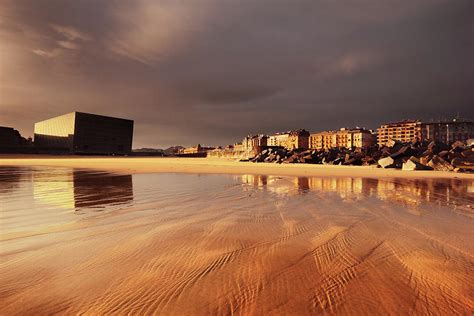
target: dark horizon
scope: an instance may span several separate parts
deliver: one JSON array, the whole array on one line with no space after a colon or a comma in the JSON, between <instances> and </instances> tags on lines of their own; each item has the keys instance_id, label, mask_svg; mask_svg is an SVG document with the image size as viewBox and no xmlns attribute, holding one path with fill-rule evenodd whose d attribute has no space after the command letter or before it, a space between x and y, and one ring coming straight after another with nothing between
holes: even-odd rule
<instances>
[{"instance_id":1,"label":"dark horizon","mask_svg":"<svg viewBox=\"0 0 474 316\"><path fill-rule=\"evenodd\" d=\"M384 123L406 119L437 120L458 117L472 120L474 69L474 15L473 1L417 0L409 2L368 0L357 6L350 2L272 0L228 2L208 0L197 3L190 1L63 1L5 0L0 5L0 38L2 45L0 88L0 126L9 126L19 130L24 137L33 136L33 123L74 111L135 120L134 147L165 148L174 145L224 145L239 142L246 134L270 133L301 128L313 131L359 126L374 129Z\"/></svg>"}]
</instances>

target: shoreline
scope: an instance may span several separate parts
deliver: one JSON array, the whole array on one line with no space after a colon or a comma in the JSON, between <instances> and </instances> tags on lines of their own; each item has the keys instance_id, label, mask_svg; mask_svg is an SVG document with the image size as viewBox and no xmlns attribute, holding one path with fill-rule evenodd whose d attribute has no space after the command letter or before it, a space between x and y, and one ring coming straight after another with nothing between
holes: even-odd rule
<instances>
[{"instance_id":1,"label":"shoreline","mask_svg":"<svg viewBox=\"0 0 474 316\"><path fill-rule=\"evenodd\" d=\"M396 169L384 169L371 166L344 166L309 164L284 164L241 162L233 159L213 158L194 158L140 157L106 157L102 156L88 157L83 156L15 155L0 155L0 166L41 166L64 167L101 170L113 172L134 174L141 173L195 173L218 174L262 174L279 176L352 177L379 178L403 178L420 179L437 178L474 180L474 174L436 171L404 171Z\"/></svg>"}]
</instances>

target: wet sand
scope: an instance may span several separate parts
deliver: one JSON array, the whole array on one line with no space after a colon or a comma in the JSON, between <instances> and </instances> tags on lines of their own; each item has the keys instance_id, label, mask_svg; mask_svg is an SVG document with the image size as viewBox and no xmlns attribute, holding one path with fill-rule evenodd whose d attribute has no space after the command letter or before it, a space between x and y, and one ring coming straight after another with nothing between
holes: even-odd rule
<instances>
[{"instance_id":1,"label":"wet sand","mask_svg":"<svg viewBox=\"0 0 474 316\"><path fill-rule=\"evenodd\" d=\"M383 169L372 166L340 166L305 164L284 164L262 163L240 162L233 159L205 158L173 158L151 157L98 157L31 155L0 155L0 166L51 166L105 170L116 172L131 173L147 173L166 172L191 173L238 174L260 174L288 176L339 176L389 178L397 177L404 178L449 178L474 179L474 174L436 171L406 171L391 169Z\"/></svg>"},{"instance_id":2,"label":"wet sand","mask_svg":"<svg viewBox=\"0 0 474 316\"><path fill-rule=\"evenodd\" d=\"M120 174L62 167L0 167L0 212L2 229L0 241L0 314L132 314L189 315L230 314L260 315L265 314L353 314L357 315L392 314L473 314L474 303L474 181L463 179L424 179L341 177L301 177L254 175L168 174Z\"/></svg>"}]
</instances>

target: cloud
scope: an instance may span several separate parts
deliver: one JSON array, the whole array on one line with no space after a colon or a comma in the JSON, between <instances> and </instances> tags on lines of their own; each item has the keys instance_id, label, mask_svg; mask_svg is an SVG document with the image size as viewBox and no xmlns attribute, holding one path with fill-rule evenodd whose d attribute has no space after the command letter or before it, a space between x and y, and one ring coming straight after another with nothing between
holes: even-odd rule
<instances>
[{"instance_id":1,"label":"cloud","mask_svg":"<svg viewBox=\"0 0 474 316\"><path fill-rule=\"evenodd\" d=\"M169 1L158 2L152 1L137 0L131 3L126 1L111 10L114 25L113 34L108 36L106 43L110 51L120 56L140 62L147 65L152 65L171 55L182 47L198 30L205 14L200 6L185 4L179 4ZM205 7L205 3L201 6Z\"/></svg>"},{"instance_id":2,"label":"cloud","mask_svg":"<svg viewBox=\"0 0 474 316\"><path fill-rule=\"evenodd\" d=\"M80 48L80 46L78 44L71 41L57 41L57 43L60 47L68 49L76 49L76 50Z\"/></svg>"},{"instance_id":3,"label":"cloud","mask_svg":"<svg viewBox=\"0 0 474 316\"><path fill-rule=\"evenodd\" d=\"M53 24L52 23L51 28L66 38L71 41L79 40L84 41L88 41L92 38L88 35L71 26L66 26Z\"/></svg>"},{"instance_id":4,"label":"cloud","mask_svg":"<svg viewBox=\"0 0 474 316\"><path fill-rule=\"evenodd\" d=\"M417 117L423 119L448 118L453 115L472 116L474 69L471 65L474 48L472 33L474 2L467 0L359 1L300 0L182 1L124 0L68 1L4 0L0 6L2 16L0 35L2 47L0 86L0 107L7 114L1 116L7 126L22 122L20 128L30 135L34 121L74 110L133 118L136 124L135 146L154 146L233 143L250 132L271 132L301 127L311 130L333 129L344 126L359 125L373 128L386 121ZM19 112L10 109L27 109Z\"/></svg>"},{"instance_id":5,"label":"cloud","mask_svg":"<svg viewBox=\"0 0 474 316\"><path fill-rule=\"evenodd\" d=\"M61 50L56 48L48 51L40 49L37 49L33 50L33 53L42 57L50 58L54 58L60 55L61 54Z\"/></svg>"}]
</instances>

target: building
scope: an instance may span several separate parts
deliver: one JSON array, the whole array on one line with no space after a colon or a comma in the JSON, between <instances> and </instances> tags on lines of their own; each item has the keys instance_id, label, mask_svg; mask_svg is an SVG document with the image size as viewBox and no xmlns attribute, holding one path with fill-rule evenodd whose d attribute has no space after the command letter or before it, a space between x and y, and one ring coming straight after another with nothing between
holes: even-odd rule
<instances>
[{"instance_id":1,"label":"building","mask_svg":"<svg viewBox=\"0 0 474 316\"><path fill-rule=\"evenodd\" d=\"M132 148L133 130L134 121L132 120L110 117L92 114L77 112L73 112L67 114L36 123L35 122L34 137L35 147L41 152L51 152L81 154L129 154Z\"/></svg>"},{"instance_id":2,"label":"building","mask_svg":"<svg viewBox=\"0 0 474 316\"><path fill-rule=\"evenodd\" d=\"M474 137L474 122L453 120L454 121L426 122L422 122L418 120L406 120L406 121L384 124L378 130L377 140L380 147L386 144L388 140L396 140L405 143L415 141L437 141L449 144L456 141L467 142L468 139Z\"/></svg>"},{"instance_id":3,"label":"building","mask_svg":"<svg viewBox=\"0 0 474 316\"><path fill-rule=\"evenodd\" d=\"M267 145L270 146L279 146L287 148L288 146L288 141L290 132L286 132L284 133L277 133L269 136L268 138Z\"/></svg>"},{"instance_id":4,"label":"building","mask_svg":"<svg viewBox=\"0 0 474 316\"><path fill-rule=\"evenodd\" d=\"M377 137L375 133L371 130L361 129L355 129L357 130L352 130L352 147L359 148L365 148L373 146L377 143Z\"/></svg>"},{"instance_id":5,"label":"building","mask_svg":"<svg viewBox=\"0 0 474 316\"><path fill-rule=\"evenodd\" d=\"M296 130L280 133L276 133L268 137L267 146L278 146L283 147L289 150L300 148L309 148L309 139L310 135L309 132L303 129Z\"/></svg>"},{"instance_id":6,"label":"building","mask_svg":"<svg viewBox=\"0 0 474 316\"><path fill-rule=\"evenodd\" d=\"M182 154L203 154L213 150L217 148L213 147L205 147L198 144L197 146L185 148L179 153Z\"/></svg>"},{"instance_id":7,"label":"building","mask_svg":"<svg viewBox=\"0 0 474 316\"><path fill-rule=\"evenodd\" d=\"M474 137L474 122L462 121L452 120L454 121L440 122L426 123L422 123L421 128L421 134L422 140L431 141L435 141L442 142L448 144L457 141L467 142L467 140Z\"/></svg>"},{"instance_id":8,"label":"building","mask_svg":"<svg viewBox=\"0 0 474 316\"><path fill-rule=\"evenodd\" d=\"M236 151L240 151L238 152L244 151L244 147L242 142L238 143L235 143L233 146L233 150Z\"/></svg>"},{"instance_id":9,"label":"building","mask_svg":"<svg viewBox=\"0 0 474 316\"><path fill-rule=\"evenodd\" d=\"M244 138L242 142L242 146L244 151L249 151L254 150L259 147L262 147L267 146L268 142L268 136L260 134L261 135L250 135Z\"/></svg>"},{"instance_id":10,"label":"building","mask_svg":"<svg viewBox=\"0 0 474 316\"><path fill-rule=\"evenodd\" d=\"M325 131L311 134L309 144L310 148L319 150L323 149L338 148L358 148L369 147L375 144L376 140L375 136L372 131L361 128L350 129L342 128L337 131Z\"/></svg>"},{"instance_id":11,"label":"building","mask_svg":"<svg viewBox=\"0 0 474 316\"><path fill-rule=\"evenodd\" d=\"M299 129L289 132L289 133L286 146L285 147L290 150L295 149L303 148L305 149L309 148L309 141L310 133L307 131L303 129Z\"/></svg>"},{"instance_id":12,"label":"building","mask_svg":"<svg viewBox=\"0 0 474 316\"><path fill-rule=\"evenodd\" d=\"M422 125L421 121L417 120L407 120L403 121L384 124L378 129L377 140L378 145L382 146L386 145L389 140L394 140L406 143L407 142L417 141L422 140Z\"/></svg>"},{"instance_id":13,"label":"building","mask_svg":"<svg viewBox=\"0 0 474 316\"><path fill-rule=\"evenodd\" d=\"M317 150L333 148L332 147L332 135L337 132L333 131L324 131L322 132L314 133L310 134L310 136L309 145L311 149L319 149Z\"/></svg>"}]
</instances>

